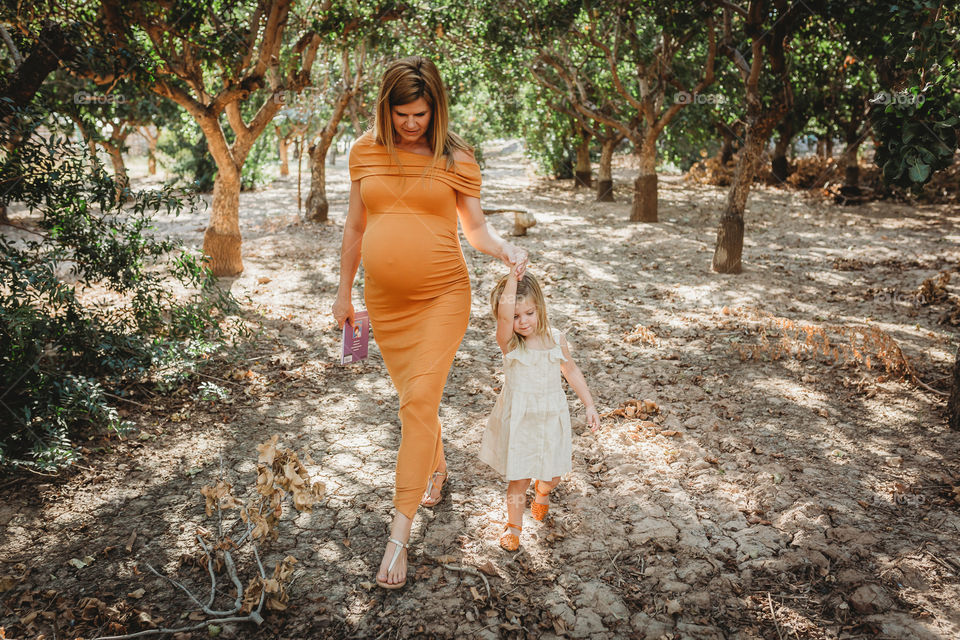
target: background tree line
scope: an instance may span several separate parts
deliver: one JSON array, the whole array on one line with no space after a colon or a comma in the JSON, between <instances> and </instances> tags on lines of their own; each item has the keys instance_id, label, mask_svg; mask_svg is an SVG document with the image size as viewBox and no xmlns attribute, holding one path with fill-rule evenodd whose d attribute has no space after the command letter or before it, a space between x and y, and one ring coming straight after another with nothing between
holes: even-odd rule
<instances>
[{"instance_id":1,"label":"background tree line","mask_svg":"<svg viewBox=\"0 0 960 640\"><path fill-rule=\"evenodd\" d=\"M279 158L287 174L291 153L307 179L304 216L322 222L328 215L325 166L337 140L351 141L372 124L378 77L389 60L418 52L436 60L450 89L453 120L459 132L476 145L494 138L523 138L526 150L545 173L595 189L598 200L613 200L612 166L615 153L635 155L630 221L657 222L657 169L667 163L686 168L708 155L735 164L726 202L718 214L713 270L734 275L741 270L746 205L765 149L771 149L773 178L784 183L790 174L789 152L799 140L816 140L824 150L838 143L846 194L859 192L859 153L869 143L887 184L915 191L952 163L960 139L957 8L931 1L854 3L829 0L685 0L668 4L633 0L480 0L468 3L261 0L122 3L116 0L4 3L0 15L0 118L2 122L0 221L13 200L42 213L47 235L31 243L0 237L4 253L4 354L4 390L17 425L4 440L7 456L37 460L52 436L67 448L74 419L38 417L37 390L70 374L101 382L105 373L92 365L104 336L77 338L94 327L126 342L162 335L173 344L215 334L229 300L205 295L189 307L196 316L175 332L168 318L179 303L141 292L143 316L125 328L70 301L56 268L84 253L88 277L122 292L146 282L145 257L170 257L174 244L151 245L144 234L151 211L187 206L191 192L213 192L201 253L179 259L183 276L197 284L243 272L239 192L264 180L262 166ZM131 191L123 154L132 135L142 135L180 182L151 197ZM120 358L112 371L149 370L160 360L154 345L133 364ZM124 247L100 247L92 258L86 245L99 234L126 239ZM56 328L44 319L52 308L65 309ZM72 236L60 230L79 221L87 225ZM111 159L109 172L98 163L98 148ZM128 264L111 261L110 252L128 255ZM51 365L44 374L34 363L45 356ZM959 390L950 403L960 417ZM119 215L133 209L143 221Z\"/></svg>"}]
</instances>

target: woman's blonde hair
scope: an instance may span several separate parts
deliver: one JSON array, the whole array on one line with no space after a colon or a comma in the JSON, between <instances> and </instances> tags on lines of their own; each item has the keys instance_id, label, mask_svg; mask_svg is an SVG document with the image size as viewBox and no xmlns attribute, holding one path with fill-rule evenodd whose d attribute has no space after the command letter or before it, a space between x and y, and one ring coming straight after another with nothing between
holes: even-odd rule
<instances>
[{"instance_id":1,"label":"woman's blonde hair","mask_svg":"<svg viewBox=\"0 0 960 640\"><path fill-rule=\"evenodd\" d=\"M529 300L535 306L538 323L536 335L543 336L549 344L554 342L550 330L545 298L538 280L528 271L517 284L515 304L523 300ZM490 300L494 318L498 318L499 305L509 277L515 277L512 273L501 278L491 293ZM508 352L520 347L525 348L525 338L514 332L508 344Z\"/></svg>"},{"instance_id":2,"label":"woman's blonde hair","mask_svg":"<svg viewBox=\"0 0 960 640\"><path fill-rule=\"evenodd\" d=\"M463 138L449 131L449 114L446 92L438 70L433 62L421 56L411 56L394 61L386 70L381 81L377 103L375 123L376 142L385 147L390 154L396 157L394 140L396 133L394 129L391 110L394 106L405 105L423 97L432 109L430 124L426 135L433 152L433 164L438 165L445 155L447 170L454 166L453 152L457 149L472 153L473 148Z\"/></svg>"}]
</instances>

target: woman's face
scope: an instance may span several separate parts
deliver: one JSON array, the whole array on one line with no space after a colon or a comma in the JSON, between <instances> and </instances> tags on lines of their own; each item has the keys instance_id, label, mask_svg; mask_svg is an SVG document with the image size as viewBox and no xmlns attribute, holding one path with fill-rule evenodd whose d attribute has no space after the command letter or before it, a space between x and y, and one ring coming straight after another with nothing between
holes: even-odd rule
<instances>
[{"instance_id":1,"label":"woman's face","mask_svg":"<svg viewBox=\"0 0 960 640\"><path fill-rule=\"evenodd\" d=\"M422 97L405 105L396 105L391 107L392 120L394 129L399 138L398 142L404 144L412 144L420 142L424 139L429 127L432 115L432 109L426 100Z\"/></svg>"}]
</instances>

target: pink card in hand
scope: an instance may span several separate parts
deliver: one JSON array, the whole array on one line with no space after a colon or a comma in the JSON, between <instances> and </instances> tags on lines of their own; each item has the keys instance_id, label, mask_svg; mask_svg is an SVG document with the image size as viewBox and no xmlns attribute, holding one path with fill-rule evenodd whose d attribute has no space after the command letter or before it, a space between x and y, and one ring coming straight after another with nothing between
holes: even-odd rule
<instances>
[{"instance_id":1,"label":"pink card in hand","mask_svg":"<svg viewBox=\"0 0 960 640\"><path fill-rule=\"evenodd\" d=\"M341 364L347 364L359 361L367 357L368 353L369 329L368 311L359 311L354 314L354 323L352 327L349 322L344 322L342 343Z\"/></svg>"}]
</instances>

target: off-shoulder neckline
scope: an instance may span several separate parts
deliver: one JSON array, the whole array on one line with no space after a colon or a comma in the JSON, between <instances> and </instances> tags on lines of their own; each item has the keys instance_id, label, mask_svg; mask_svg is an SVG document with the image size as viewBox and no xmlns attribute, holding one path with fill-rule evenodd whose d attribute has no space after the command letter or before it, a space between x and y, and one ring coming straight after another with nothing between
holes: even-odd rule
<instances>
[{"instance_id":1,"label":"off-shoulder neckline","mask_svg":"<svg viewBox=\"0 0 960 640\"><path fill-rule=\"evenodd\" d=\"M433 155L422 154L395 146L395 150L406 154L416 156L430 160L433 160ZM369 135L369 144L380 147L386 152L386 147L378 143L374 135ZM468 164L473 164L479 166L476 160L467 160L454 161L457 165L462 162Z\"/></svg>"}]
</instances>

